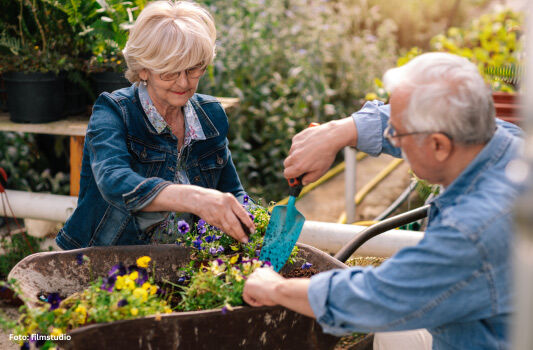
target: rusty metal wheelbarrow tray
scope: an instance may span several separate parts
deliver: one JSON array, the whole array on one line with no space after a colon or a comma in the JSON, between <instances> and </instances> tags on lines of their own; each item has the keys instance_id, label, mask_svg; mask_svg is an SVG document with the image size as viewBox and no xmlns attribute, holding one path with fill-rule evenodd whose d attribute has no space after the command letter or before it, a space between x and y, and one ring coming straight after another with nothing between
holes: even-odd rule
<instances>
[{"instance_id":1,"label":"rusty metal wheelbarrow tray","mask_svg":"<svg viewBox=\"0 0 533 350\"><path fill-rule=\"evenodd\" d=\"M320 326L312 319L278 306L257 308L245 307L236 307L233 311L222 314L221 310L210 310L190 312L178 312L162 315L160 319L153 316L136 319L89 325L69 331L72 340L60 342L60 347L67 349L100 349L104 348L123 349L293 349L333 349L339 338L323 333ZM81 252L91 259L93 277L102 276L115 264L122 262L127 266L134 263L137 257L148 255L155 261L155 276L175 281L177 268L188 265L191 249L172 245L152 245L148 246L129 246L95 247L67 251L38 253L27 257L18 263L8 276L17 280L29 307L36 307L39 293L58 292L62 295L67 296L86 288L91 280L88 264L80 265L76 264L76 255ZM344 264L318 249L302 244L298 244L300 257L312 263L317 270L324 271L336 268L346 268ZM283 271L287 271L298 266L286 266Z\"/></svg>"}]
</instances>

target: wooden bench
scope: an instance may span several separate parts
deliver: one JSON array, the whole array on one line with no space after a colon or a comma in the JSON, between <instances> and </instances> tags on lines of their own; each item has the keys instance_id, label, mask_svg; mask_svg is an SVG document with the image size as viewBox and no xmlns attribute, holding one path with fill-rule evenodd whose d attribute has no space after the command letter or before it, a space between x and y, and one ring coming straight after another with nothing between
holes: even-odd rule
<instances>
[{"instance_id":1,"label":"wooden bench","mask_svg":"<svg viewBox=\"0 0 533 350\"><path fill-rule=\"evenodd\" d=\"M86 133L89 117L85 116L72 116L65 119L53 122L38 124L29 124L15 123L10 120L9 113L0 113L0 131L20 132L40 134L63 135L70 137L70 195L77 196L79 192L80 177L84 139ZM226 111L229 112L237 106L239 102L238 98L231 98L217 97Z\"/></svg>"}]
</instances>

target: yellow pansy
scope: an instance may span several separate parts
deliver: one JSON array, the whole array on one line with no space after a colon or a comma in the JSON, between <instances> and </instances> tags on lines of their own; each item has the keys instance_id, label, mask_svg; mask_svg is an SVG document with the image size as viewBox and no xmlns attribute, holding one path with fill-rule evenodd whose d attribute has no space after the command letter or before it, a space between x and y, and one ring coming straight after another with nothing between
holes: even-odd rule
<instances>
[{"instance_id":1,"label":"yellow pansy","mask_svg":"<svg viewBox=\"0 0 533 350\"><path fill-rule=\"evenodd\" d=\"M172 313L172 309L168 307L165 307L164 310L165 313Z\"/></svg>"},{"instance_id":2,"label":"yellow pansy","mask_svg":"<svg viewBox=\"0 0 533 350\"><path fill-rule=\"evenodd\" d=\"M151 286L150 289L150 295L154 295L157 291L157 287L155 286Z\"/></svg>"},{"instance_id":3,"label":"yellow pansy","mask_svg":"<svg viewBox=\"0 0 533 350\"><path fill-rule=\"evenodd\" d=\"M152 259L148 256L143 256L139 258L138 258L136 262L139 267L143 268L147 268L149 263L151 260ZM117 63L119 63L118 61Z\"/></svg>"},{"instance_id":4,"label":"yellow pansy","mask_svg":"<svg viewBox=\"0 0 533 350\"><path fill-rule=\"evenodd\" d=\"M144 301L146 301L148 296L148 294L146 290L142 288L137 288L133 290L133 296L137 298L141 298Z\"/></svg>"},{"instance_id":5,"label":"yellow pansy","mask_svg":"<svg viewBox=\"0 0 533 350\"><path fill-rule=\"evenodd\" d=\"M115 284L115 288L116 290L120 290L124 288L125 285L124 282L125 279L124 276L117 276L117 278Z\"/></svg>"},{"instance_id":6,"label":"yellow pansy","mask_svg":"<svg viewBox=\"0 0 533 350\"><path fill-rule=\"evenodd\" d=\"M117 60L117 62L116 62L119 66L121 64L121 60Z\"/></svg>"},{"instance_id":7,"label":"yellow pansy","mask_svg":"<svg viewBox=\"0 0 533 350\"><path fill-rule=\"evenodd\" d=\"M87 313L87 312L86 308L82 305L80 305L75 309L75 313L76 312L84 316L85 318Z\"/></svg>"},{"instance_id":8,"label":"yellow pansy","mask_svg":"<svg viewBox=\"0 0 533 350\"><path fill-rule=\"evenodd\" d=\"M231 264L235 264L238 260L239 256L237 255L234 256L230 258L230 262Z\"/></svg>"},{"instance_id":9,"label":"yellow pansy","mask_svg":"<svg viewBox=\"0 0 533 350\"><path fill-rule=\"evenodd\" d=\"M129 278L134 281L138 279L139 276L137 271L135 271L129 274Z\"/></svg>"},{"instance_id":10,"label":"yellow pansy","mask_svg":"<svg viewBox=\"0 0 533 350\"><path fill-rule=\"evenodd\" d=\"M138 315L138 309L134 307L135 308L131 308L130 313L134 316Z\"/></svg>"},{"instance_id":11,"label":"yellow pansy","mask_svg":"<svg viewBox=\"0 0 533 350\"><path fill-rule=\"evenodd\" d=\"M142 286L143 289L145 290L149 290L151 288L151 284L149 282L145 282Z\"/></svg>"},{"instance_id":12,"label":"yellow pansy","mask_svg":"<svg viewBox=\"0 0 533 350\"><path fill-rule=\"evenodd\" d=\"M53 328L53 329L50 335L58 337L59 336L63 334L63 331L62 330L57 328Z\"/></svg>"},{"instance_id":13,"label":"yellow pansy","mask_svg":"<svg viewBox=\"0 0 533 350\"><path fill-rule=\"evenodd\" d=\"M134 280L133 280L128 277L127 276L124 280L124 287L127 289L134 290L136 286Z\"/></svg>"}]
</instances>

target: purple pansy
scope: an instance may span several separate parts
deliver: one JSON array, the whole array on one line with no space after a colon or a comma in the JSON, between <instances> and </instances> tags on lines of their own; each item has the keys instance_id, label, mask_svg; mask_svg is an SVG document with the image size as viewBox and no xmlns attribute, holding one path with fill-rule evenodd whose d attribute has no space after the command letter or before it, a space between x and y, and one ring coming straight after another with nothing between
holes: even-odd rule
<instances>
[{"instance_id":1,"label":"purple pansy","mask_svg":"<svg viewBox=\"0 0 533 350\"><path fill-rule=\"evenodd\" d=\"M200 234L201 235L206 233L207 229L207 227L205 226L198 226L197 228L198 234Z\"/></svg>"},{"instance_id":2,"label":"purple pansy","mask_svg":"<svg viewBox=\"0 0 533 350\"><path fill-rule=\"evenodd\" d=\"M100 288L109 292L112 292L116 281L116 276L114 275L111 276L103 278L103 282Z\"/></svg>"},{"instance_id":3,"label":"purple pansy","mask_svg":"<svg viewBox=\"0 0 533 350\"><path fill-rule=\"evenodd\" d=\"M127 274L127 272L126 268L122 263L118 263L111 268L108 274L109 278L111 276L122 276L126 274Z\"/></svg>"},{"instance_id":4,"label":"purple pansy","mask_svg":"<svg viewBox=\"0 0 533 350\"><path fill-rule=\"evenodd\" d=\"M136 284L140 286L145 283L148 279L148 274L147 270L136 265L130 265L128 268L129 273L136 271L138 272L138 277L135 281Z\"/></svg>"},{"instance_id":5,"label":"purple pansy","mask_svg":"<svg viewBox=\"0 0 533 350\"><path fill-rule=\"evenodd\" d=\"M196 240L192 242L194 247L197 249L201 250L202 247L201 246L203 242L202 241L200 236L198 236Z\"/></svg>"},{"instance_id":6,"label":"purple pansy","mask_svg":"<svg viewBox=\"0 0 533 350\"><path fill-rule=\"evenodd\" d=\"M226 315L228 311L228 309L225 305L221 310L221 313L224 315Z\"/></svg>"},{"instance_id":7,"label":"purple pansy","mask_svg":"<svg viewBox=\"0 0 533 350\"><path fill-rule=\"evenodd\" d=\"M244 195L243 200L243 204L248 204L249 200L249 196L248 195Z\"/></svg>"},{"instance_id":8,"label":"purple pansy","mask_svg":"<svg viewBox=\"0 0 533 350\"><path fill-rule=\"evenodd\" d=\"M178 221L178 229L181 234L185 234L189 232L190 228L188 223L186 221L182 220Z\"/></svg>"},{"instance_id":9,"label":"purple pansy","mask_svg":"<svg viewBox=\"0 0 533 350\"><path fill-rule=\"evenodd\" d=\"M255 216L251 213L248 213L250 218L251 218L252 222L253 221L255 220Z\"/></svg>"},{"instance_id":10,"label":"purple pansy","mask_svg":"<svg viewBox=\"0 0 533 350\"><path fill-rule=\"evenodd\" d=\"M217 248L217 253L223 253L224 251L224 247L220 246Z\"/></svg>"},{"instance_id":11,"label":"purple pansy","mask_svg":"<svg viewBox=\"0 0 533 350\"><path fill-rule=\"evenodd\" d=\"M122 307L128 305L128 301L126 299L122 299L118 301L117 305L118 307Z\"/></svg>"},{"instance_id":12,"label":"purple pansy","mask_svg":"<svg viewBox=\"0 0 533 350\"><path fill-rule=\"evenodd\" d=\"M256 257L260 256L260 250L258 249L256 250L255 251L255 256L258 256Z\"/></svg>"},{"instance_id":13,"label":"purple pansy","mask_svg":"<svg viewBox=\"0 0 533 350\"><path fill-rule=\"evenodd\" d=\"M212 242L213 240L213 236L211 235L209 235L205 237L205 241L208 243Z\"/></svg>"},{"instance_id":14,"label":"purple pansy","mask_svg":"<svg viewBox=\"0 0 533 350\"><path fill-rule=\"evenodd\" d=\"M216 241L220 240L222 236L220 235L213 235L214 239L214 241Z\"/></svg>"},{"instance_id":15,"label":"purple pansy","mask_svg":"<svg viewBox=\"0 0 533 350\"><path fill-rule=\"evenodd\" d=\"M217 248L213 247L212 246L209 250L209 253L212 255L216 255L217 253Z\"/></svg>"},{"instance_id":16,"label":"purple pansy","mask_svg":"<svg viewBox=\"0 0 533 350\"><path fill-rule=\"evenodd\" d=\"M263 261L263 267L272 267L272 265L270 261Z\"/></svg>"},{"instance_id":17,"label":"purple pansy","mask_svg":"<svg viewBox=\"0 0 533 350\"><path fill-rule=\"evenodd\" d=\"M21 350L29 350L30 348L30 346L29 341L28 343L27 341L23 343L20 347Z\"/></svg>"},{"instance_id":18,"label":"purple pansy","mask_svg":"<svg viewBox=\"0 0 533 350\"><path fill-rule=\"evenodd\" d=\"M55 293L52 293L48 294L46 302L47 301L50 305L50 310L53 310L58 308L62 300L59 294L54 292Z\"/></svg>"},{"instance_id":19,"label":"purple pansy","mask_svg":"<svg viewBox=\"0 0 533 350\"><path fill-rule=\"evenodd\" d=\"M83 257L84 257L83 253L78 253L76 256L76 261L78 265L83 265L84 261Z\"/></svg>"},{"instance_id":20,"label":"purple pansy","mask_svg":"<svg viewBox=\"0 0 533 350\"><path fill-rule=\"evenodd\" d=\"M312 265L312 263L306 262L301 266L301 269L309 269Z\"/></svg>"}]
</instances>

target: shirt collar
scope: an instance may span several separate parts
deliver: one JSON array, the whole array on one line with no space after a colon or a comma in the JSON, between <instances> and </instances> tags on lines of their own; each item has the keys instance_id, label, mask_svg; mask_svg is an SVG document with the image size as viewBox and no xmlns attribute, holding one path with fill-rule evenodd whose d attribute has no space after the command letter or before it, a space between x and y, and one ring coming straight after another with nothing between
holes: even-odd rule
<instances>
[{"instance_id":1,"label":"shirt collar","mask_svg":"<svg viewBox=\"0 0 533 350\"><path fill-rule=\"evenodd\" d=\"M161 134L165 129L170 128L162 116L157 110L151 99L145 86L141 84L139 84L138 92L140 101L143 109L150 122L158 134ZM188 144L192 140L205 140L206 138L197 114L189 99L183 109L185 124L185 144Z\"/></svg>"},{"instance_id":2,"label":"shirt collar","mask_svg":"<svg viewBox=\"0 0 533 350\"><path fill-rule=\"evenodd\" d=\"M501 126L498 126L492 138L471 162L451 184L445 188L444 192L435 198L431 203L439 207L443 207L455 200L458 193L465 193L470 192L473 187L476 183L477 178L484 174L486 170L495 164L504 154L512 139L511 135Z\"/></svg>"}]
</instances>

